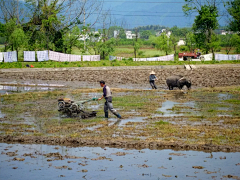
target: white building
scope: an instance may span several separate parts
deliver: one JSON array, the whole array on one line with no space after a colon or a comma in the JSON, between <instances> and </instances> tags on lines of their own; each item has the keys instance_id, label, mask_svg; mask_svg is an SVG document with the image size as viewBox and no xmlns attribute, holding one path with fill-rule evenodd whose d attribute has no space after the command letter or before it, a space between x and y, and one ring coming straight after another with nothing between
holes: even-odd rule
<instances>
[{"instance_id":1,"label":"white building","mask_svg":"<svg viewBox=\"0 0 240 180\"><path fill-rule=\"evenodd\" d=\"M232 31L228 31L222 30L221 33L221 35L233 34L233 32Z\"/></svg>"},{"instance_id":2,"label":"white building","mask_svg":"<svg viewBox=\"0 0 240 180\"><path fill-rule=\"evenodd\" d=\"M90 33L94 35L99 34L99 32L97 31L94 32L91 32L85 35L80 35L78 39L78 40L82 41L91 39L91 41L95 42L96 41L100 41L100 40L102 36L101 33L99 37L90 36L92 37L89 36Z\"/></svg>"},{"instance_id":3,"label":"white building","mask_svg":"<svg viewBox=\"0 0 240 180\"><path fill-rule=\"evenodd\" d=\"M118 30L114 30L114 38L117 38L119 35L120 31Z\"/></svg>"},{"instance_id":4,"label":"white building","mask_svg":"<svg viewBox=\"0 0 240 180\"><path fill-rule=\"evenodd\" d=\"M126 39L133 39L133 35L131 31L125 31L126 37ZM135 34L135 36L136 36L136 35Z\"/></svg>"},{"instance_id":5,"label":"white building","mask_svg":"<svg viewBox=\"0 0 240 180\"><path fill-rule=\"evenodd\" d=\"M156 33L156 36L160 36L164 31L169 39L170 36L171 34L171 31L167 31L166 29L162 29L162 30Z\"/></svg>"},{"instance_id":6,"label":"white building","mask_svg":"<svg viewBox=\"0 0 240 180\"><path fill-rule=\"evenodd\" d=\"M177 44L178 46L185 45L185 41L182 39L181 38Z\"/></svg>"},{"instance_id":7,"label":"white building","mask_svg":"<svg viewBox=\"0 0 240 180\"><path fill-rule=\"evenodd\" d=\"M125 31L126 37L126 39L132 39L136 38L136 34L132 33L132 31ZM139 39L140 37L140 33L137 33L138 37Z\"/></svg>"}]
</instances>

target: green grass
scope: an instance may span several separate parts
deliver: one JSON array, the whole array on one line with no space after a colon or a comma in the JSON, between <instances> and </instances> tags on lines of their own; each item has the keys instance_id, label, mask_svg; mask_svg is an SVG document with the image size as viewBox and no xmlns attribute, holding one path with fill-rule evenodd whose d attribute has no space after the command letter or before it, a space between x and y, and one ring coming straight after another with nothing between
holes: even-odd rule
<instances>
[{"instance_id":1,"label":"green grass","mask_svg":"<svg viewBox=\"0 0 240 180\"><path fill-rule=\"evenodd\" d=\"M224 100L224 102L225 102L233 104L240 104L240 100L236 99L231 99L227 100Z\"/></svg>"},{"instance_id":2,"label":"green grass","mask_svg":"<svg viewBox=\"0 0 240 180\"><path fill-rule=\"evenodd\" d=\"M161 62L157 61L140 61L136 62L131 60L126 60L118 61L116 60L112 61L104 60L100 60L102 61L94 62L57 62L53 61L39 62L20 62L4 63L0 63L0 67L1 69L6 68L4 69L13 68L27 68L25 65L30 64L34 66L34 68L54 68L73 67L94 67L113 66L147 66L174 65L183 65L187 63L184 61L165 61ZM195 65L202 64L239 64L240 60L236 60L234 61L224 61L216 62L212 61L200 62L195 61L190 63Z\"/></svg>"},{"instance_id":3,"label":"green grass","mask_svg":"<svg viewBox=\"0 0 240 180\"><path fill-rule=\"evenodd\" d=\"M138 50L142 52L142 55L138 55L136 56L142 58L153 57L162 56L167 55L162 51L160 51L154 48L150 47L143 47ZM131 57L135 57L133 47L131 46L120 46L122 47L117 47L115 50L114 54L112 55L123 57L129 58ZM170 54L174 53L175 52L171 52Z\"/></svg>"},{"instance_id":4,"label":"green grass","mask_svg":"<svg viewBox=\"0 0 240 180\"><path fill-rule=\"evenodd\" d=\"M170 123L168 122L166 122L161 120L157 122L155 122L155 125L165 125Z\"/></svg>"},{"instance_id":5,"label":"green grass","mask_svg":"<svg viewBox=\"0 0 240 180\"><path fill-rule=\"evenodd\" d=\"M182 61L149 62L147 61L139 62L135 62L131 60L126 60L118 61L116 60L112 61L106 60L102 60L98 62L57 62L53 61L39 62L23 62L23 50L20 50L18 54L18 62L8 63L0 63L0 68L27 68L25 65L30 64L34 66L34 68L53 68L74 67L92 67L113 66L145 66L166 65L183 65L187 63L188 62ZM127 45L124 46L120 46L116 47L114 53L113 51L112 55L128 58L132 58L136 57L134 55L133 46ZM160 51L150 46L144 46L138 51L141 51L141 55L137 55L137 57L145 58L150 57L164 56L166 52ZM190 63L195 65L200 64L235 64L240 63L240 60L236 60L234 61L219 61L221 62L215 61L197 62L195 61ZM72 50L72 54L82 55L89 54L94 54L94 52L87 53L83 54L80 50L75 47ZM217 53L224 53L224 49L223 51ZM169 53L173 55L174 52Z\"/></svg>"}]
</instances>

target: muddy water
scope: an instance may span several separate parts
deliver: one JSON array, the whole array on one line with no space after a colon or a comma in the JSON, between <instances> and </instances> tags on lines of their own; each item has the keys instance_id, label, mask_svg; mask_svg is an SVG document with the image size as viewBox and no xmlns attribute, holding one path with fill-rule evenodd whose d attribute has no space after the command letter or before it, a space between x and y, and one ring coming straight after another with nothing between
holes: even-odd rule
<instances>
[{"instance_id":1,"label":"muddy water","mask_svg":"<svg viewBox=\"0 0 240 180\"><path fill-rule=\"evenodd\" d=\"M56 89L58 87L53 87L50 85L45 84L44 86L44 84L40 85L40 84L37 86L33 85L25 86L18 86L10 85L12 86L6 85L0 85L0 94L8 94L15 93L26 92L30 92L39 91L37 92L44 91L51 91Z\"/></svg>"},{"instance_id":2,"label":"muddy water","mask_svg":"<svg viewBox=\"0 0 240 180\"><path fill-rule=\"evenodd\" d=\"M16 144L10 144L0 143L0 171L0 179L56 179L60 178L67 179L105 179L103 180L118 179L120 180L125 179L184 179L240 179L240 174L239 170L240 164L240 153L231 153L215 152L211 153L194 151L174 151L169 149L161 150L151 150L147 149L137 150L126 149L91 147L71 147L61 146Z\"/></svg>"}]
</instances>

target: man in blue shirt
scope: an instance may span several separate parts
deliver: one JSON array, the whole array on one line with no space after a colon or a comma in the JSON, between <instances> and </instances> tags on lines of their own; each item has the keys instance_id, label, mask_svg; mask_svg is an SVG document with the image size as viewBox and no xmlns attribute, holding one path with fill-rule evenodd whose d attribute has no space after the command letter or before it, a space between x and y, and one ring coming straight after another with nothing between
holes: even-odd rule
<instances>
[{"instance_id":1,"label":"man in blue shirt","mask_svg":"<svg viewBox=\"0 0 240 180\"><path fill-rule=\"evenodd\" d=\"M108 118L108 109L116 116L119 118L121 118L121 115L118 113L117 112L114 108L113 110L112 99L112 94L110 89L109 86L105 85L105 83L102 79L100 82L100 86L103 87L103 93L102 97L97 100L102 100L100 99L105 98L106 101L104 105L105 118Z\"/></svg>"}]
</instances>

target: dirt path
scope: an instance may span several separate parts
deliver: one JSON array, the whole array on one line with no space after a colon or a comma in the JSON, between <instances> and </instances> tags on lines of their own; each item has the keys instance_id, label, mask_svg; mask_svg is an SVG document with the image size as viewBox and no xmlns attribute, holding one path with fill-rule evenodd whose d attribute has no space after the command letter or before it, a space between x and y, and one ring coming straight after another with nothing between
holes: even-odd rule
<instances>
[{"instance_id":1,"label":"dirt path","mask_svg":"<svg viewBox=\"0 0 240 180\"><path fill-rule=\"evenodd\" d=\"M15 81L19 83L29 82L40 83L54 83L63 84L70 87L76 88L95 87L99 87L99 81L104 80L111 86L123 88L130 88L149 87L148 79L150 70L154 70L158 79L156 83L159 88L167 89L166 85L165 80L168 76L175 74L180 74L190 79L191 79L193 88L196 87L212 87L219 86L240 85L240 64L227 64L225 65L196 65L196 69L190 71L183 68L185 67L180 65L174 66L133 66L123 67L125 66L117 67L91 67L69 68L37 68L29 69L25 68L21 69L0 69L0 82L10 82Z\"/></svg>"}]
</instances>

